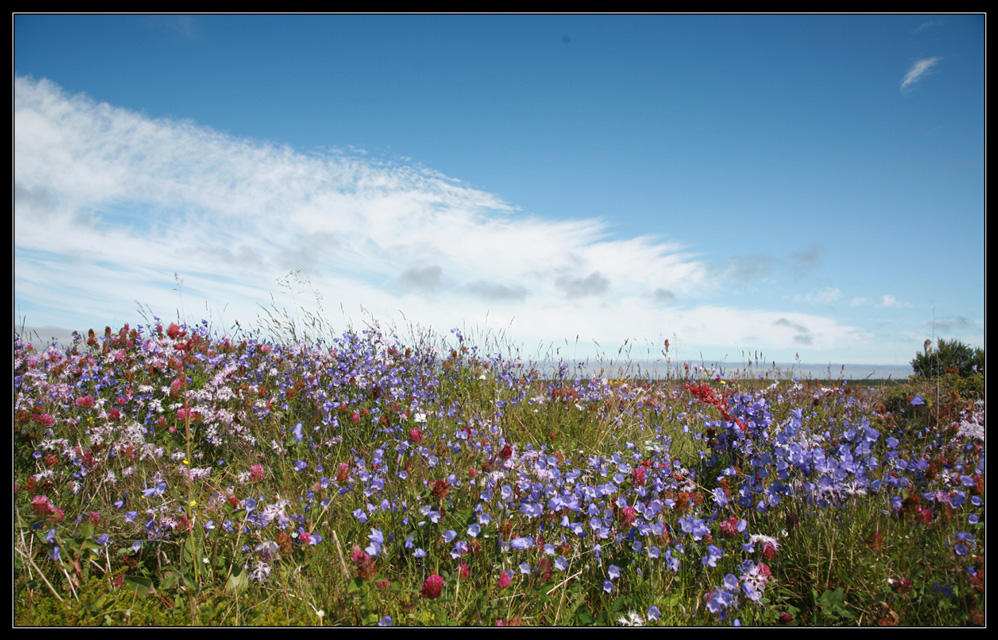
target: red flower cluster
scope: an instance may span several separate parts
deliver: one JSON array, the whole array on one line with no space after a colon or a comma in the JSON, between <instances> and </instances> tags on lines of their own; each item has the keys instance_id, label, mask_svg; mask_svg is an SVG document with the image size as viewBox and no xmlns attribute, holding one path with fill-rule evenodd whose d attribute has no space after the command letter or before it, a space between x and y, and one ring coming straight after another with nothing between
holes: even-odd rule
<instances>
[{"instance_id":1,"label":"red flower cluster","mask_svg":"<svg viewBox=\"0 0 998 640\"><path fill-rule=\"evenodd\" d=\"M763 550L762 554L764 559L768 561L773 561L775 558L777 549L773 544L769 542L765 542L763 545ZM760 566L766 566L765 564Z\"/></svg>"},{"instance_id":2,"label":"red flower cluster","mask_svg":"<svg viewBox=\"0 0 998 640\"><path fill-rule=\"evenodd\" d=\"M189 420L196 423L201 422L203 418L200 413L185 406L177 410L177 420L184 421Z\"/></svg>"},{"instance_id":3,"label":"red flower cluster","mask_svg":"<svg viewBox=\"0 0 998 640\"><path fill-rule=\"evenodd\" d=\"M169 396L172 398L176 398L180 396L183 390L186 385L186 380L182 378L176 378L171 382L170 387Z\"/></svg>"},{"instance_id":4,"label":"red flower cluster","mask_svg":"<svg viewBox=\"0 0 998 640\"><path fill-rule=\"evenodd\" d=\"M185 336L187 332L183 330L181 330L180 326L175 323L171 323L167 330L167 334L171 339L175 341L179 338Z\"/></svg>"},{"instance_id":5,"label":"red flower cluster","mask_svg":"<svg viewBox=\"0 0 998 640\"><path fill-rule=\"evenodd\" d=\"M879 531L875 531L870 537L867 541L869 547L874 550L880 550L883 546L883 540L881 535Z\"/></svg>"},{"instance_id":6,"label":"red flower cluster","mask_svg":"<svg viewBox=\"0 0 998 640\"><path fill-rule=\"evenodd\" d=\"M342 462L338 465L337 476L337 482L346 482L349 477L349 466L347 462Z\"/></svg>"},{"instance_id":7,"label":"red flower cluster","mask_svg":"<svg viewBox=\"0 0 998 640\"><path fill-rule=\"evenodd\" d=\"M47 496L43 495L37 495L30 501L33 507L34 515L39 516L55 514L55 507L54 507L49 500Z\"/></svg>"},{"instance_id":8,"label":"red flower cluster","mask_svg":"<svg viewBox=\"0 0 998 640\"><path fill-rule=\"evenodd\" d=\"M721 537L734 539L733 538L737 538L738 532L737 528L739 524L739 519L735 516L731 516L729 519L720 523L720 531Z\"/></svg>"},{"instance_id":9,"label":"red flower cluster","mask_svg":"<svg viewBox=\"0 0 998 640\"><path fill-rule=\"evenodd\" d=\"M633 474L633 481L634 485L639 486L644 486L646 483L646 470L644 466L639 466L634 469Z\"/></svg>"},{"instance_id":10,"label":"red flower cluster","mask_svg":"<svg viewBox=\"0 0 998 640\"><path fill-rule=\"evenodd\" d=\"M354 545L351 552L351 561L357 564L357 576L362 579L368 579L374 576L376 572L376 567L374 561L367 552L363 551L358 545Z\"/></svg>"},{"instance_id":11,"label":"red flower cluster","mask_svg":"<svg viewBox=\"0 0 998 640\"><path fill-rule=\"evenodd\" d=\"M429 599L435 599L440 596L444 582L442 577L436 573L428 577L425 581L421 591L422 597Z\"/></svg>"},{"instance_id":12,"label":"red flower cluster","mask_svg":"<svg viewBox=\"0 0 998 640\"><path fill-rule=\"evenodd\" d=\"M509 575L504 571L501 575L498 582L498 589L504 589L508 587L513 583Z\"/></svg>"},{"instance_id":13,"label":"red flower cluster","mask_svg":"<svg viewBox=\"0 0 998 640\"><path fill-rule=\"evenodd\" d=\"M35 516L52 516L49 520L54 522L58 522L62 520L64 516L64 511L60 508L53 505L45 495L36 495L31 502Z\"/></svg>"},{"instance_id":14,"label":"red flower cluster","mask_svg":"<svg viewBox=\"0 0 998 640\"><path fill-rule=\"evenodd\" d=\"M728 410L723 400L716 397L714 390L708 383L702 382L694 385L686 383L684 387L698 399L706 404L710 404L718 409L725 420L736 423L744 433L747 429L746 425L739 419L731 414Z\"/></svg>"},{"instance_id":15,"label":"red flower cluster","mask_svg":"<svg viewBox=\"0 0 998 640\"><path fill-rule=\"evenodd\" d=\"M769 580L771 576L771 570L769 566L764 563L760 563L757 570L759 576L765 580Z\"/></svg>"},{"instance_id":16,"label":"red flower cluster","mask_svg":"<svg viewBox=\"0 0 998 640\"><path fill-rule=\"evenodd\" d=\"M636 510L632 507L628 506L621 509L620 514L621 525L623 529L628 529L633 526L636 519Z\"/></svg>"},{"instance_id":17,"label":"red flower cluster","mask_svg":"<svg viewBox=\"0 0 998 640\"><path fill-rule=\"evenodd\" d=\"M264 470L263 466L259 464L255 464L250 467L250 482L259 482L263 480L264 476Z\"/></svg>"},{"instance_id":18,"label":"red flower cluster","mask_svg":"<svg viewBox=\"0 0 998 640\"><path fill-rule=\"evenodd\" d=\"M538 573L543 581L550 581L553 576L551 561L545 556L542 556L538 562Z\"/></svg>"},{"instance_id":19,"label":"red flower cluster","mask_svg":"<svg viewBox=\"0 0 998 640\"><path fill-rule=\"evenodd\" d=\"M450 490L450 486L445 479L439 479L434 483L432 491L432 495L436 498L443 498L447 496Z\"/></svg>"},{"instance_id":20,"label":"red flower cluster","mask_svg":"<svg viewBox=\"0 0 998 640\"><path fill-rule=\"evenodd\" d=\"M899 580L890 580L892 588L895 592L901 594L905 594L910 592L912 587L911 580L907 578L903 578Z\"/></svg>"},{"instance_id":21,"label":"red flower cluster","mask_svg":"<svg viewBox=\"0 0 998 640\"><path fill-rule=\"evenodd\" d=\"M933 516L931 510L925 507L918 506L915 511L915 519L919 522L925 524L931 524L933 520Z\"/></svg>"}]
</instances>

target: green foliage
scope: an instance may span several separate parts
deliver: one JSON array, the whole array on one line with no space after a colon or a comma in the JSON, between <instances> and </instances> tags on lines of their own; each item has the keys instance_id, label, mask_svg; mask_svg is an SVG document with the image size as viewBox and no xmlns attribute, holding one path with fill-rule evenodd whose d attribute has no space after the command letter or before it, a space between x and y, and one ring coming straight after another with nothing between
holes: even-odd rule
<instances>
[{"instance_id":1,"label":"green foliage","mask_svg":"<svg viewBox=\"0 0 998 640\"><path fill-rule=\"evenodd\" d=\"M939 338L935 347L929 347L926 352L918 353L910 362L916 376L923 378L936 378L948 373L957 375L964 378L972 377L977 373L983 373L985 365L985 350L979 347L973 348L956 339L946 340ZM977 367L976 373L974 367Z\"/></svg>"},{"instance_id":2,"label":"green foliage","mask_svg":"<svg viewBox=\"0 0 998 640\"><path fill-rule=\"evenodd\" d=\"M826 590L819 596L815 590L814 594L817 607L817 612L821 614L816 621L816 624L823 625L835 625L849 622L855 618L855 614L850 609L846 600L845 591L841 586L833 590Z\"/></svg>"}]
</instances>

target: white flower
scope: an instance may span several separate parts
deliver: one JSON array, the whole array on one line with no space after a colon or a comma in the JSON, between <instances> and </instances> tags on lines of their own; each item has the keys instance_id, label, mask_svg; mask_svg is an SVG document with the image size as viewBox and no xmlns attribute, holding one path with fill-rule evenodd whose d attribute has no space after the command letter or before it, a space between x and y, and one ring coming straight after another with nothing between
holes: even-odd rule
<instances>
[{"instance_id":1,"label":"white flower","mask_svg":"<svg viewBox=\"0 0 998 640\"><path fill-rule=\"evenodd\" d=\"M761 543L764 545L768 544L774 546L774 551L778 551L780 547L779 541L773 537L760 534L754 534L750 536L750 543L754 544L757 543Z\"/></svg>"},{"instance_id":2,"label":"white flower","mask_svg":"<svg viewBox=\"0 0 998 640\"><path fill-rule=\"evenodd\" d=\"M263 561L258 561L250 576L251 580L261 583L266 582L269 577L271 571L271 567Z\"/></svg>"},{"instance_id":3,"label":"white flower","mask_svg":"<svg viewBox=\"0 0 998 640\"><path fill-rule=\"evenodd\" d=\"M618 618L618 623L622 626L636 626L638 627L643 626L643 621L640 615L636 611L632 611Z\"/></svg>"}]
</instances>

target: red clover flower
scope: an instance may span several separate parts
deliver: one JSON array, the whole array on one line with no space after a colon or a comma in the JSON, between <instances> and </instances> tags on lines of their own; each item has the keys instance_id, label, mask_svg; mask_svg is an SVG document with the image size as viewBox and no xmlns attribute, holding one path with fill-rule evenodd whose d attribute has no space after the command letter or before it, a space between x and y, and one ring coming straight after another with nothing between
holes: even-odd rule
<instances>
[{"instance_id":1,"label":"red clover flower","mask_svg":"<svg viewBox=\"0 0 998 640\"><path fill-rule=\"evenodd\" d=\"M442 577L436 573L428 577L425 581L421 591L422 597L429 599L435 599L440 596L444 582Z\"/></svg>"}]
</instances>

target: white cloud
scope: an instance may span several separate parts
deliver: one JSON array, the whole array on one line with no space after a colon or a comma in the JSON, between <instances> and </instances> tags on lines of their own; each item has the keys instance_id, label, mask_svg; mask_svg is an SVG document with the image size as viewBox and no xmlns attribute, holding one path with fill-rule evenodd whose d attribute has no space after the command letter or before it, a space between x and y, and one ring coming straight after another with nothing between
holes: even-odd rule
<instances>
[{"instance_id":1,"label":"white cloud","mask_svg":"<svg viewBox=\"0 0 998 640\"><path fill-rule=\"evenodd\" d=\"M705 304L712 293L723 289L722 274L679 245L655 237L611 238L603 220L551 220L525 215L493 195L420 167L377 160L353 151L316 155L224 135L188 122L158 120L66 93L49 81L14 78L15 299L47 316L35 322L95 323L135 321L136 301L168 319L183 305L189 322L205 318L251 324L271 302L279 278L300 269L328 312L342 306L348 319L362 309L381 320L445 330L462 324L507 333L509 339L525 346L575 337L609 347L630 338L657 342L661 336L677 335L700 348L794 348L837 349L864 339L858 330L818 316ZM732 277L758 276L769 264L754 257L734 263ZM273 303L294 308L310 301L277 293ZM175 273L185 282L178 290Z\"/></svg>"},{"instance_id":2,"label":"white cloud","mask_svg":"<svg viewBox=\"0 0 998 640\"><path fill-rule=\"evenodd\" d=\"M917 34L926 29L934 27L943 25L945 21L929 21L924 23L923 23L913 30L912 35Z\"/></svg>"},{"instance_id":3,"label":"white cloud","mask_svg":"<svg viewBox=\"0 0 998 640\"><path fill-rule=\"evenodd\" d=\"M893 295L883 295L881 304L879 306L886 308L906 308L911 307L911 304L899 300Z\"/></svg>"},{"instance_id":4,"label":"white cloud","mask_svg":"<svg viewBox=\"0 0 998 640\"><path fill-rule=\"evenodd\" d=\"M931 70L943 59L940 57L932 57L919 60L914 64L904 76L900 89L904 91L908 90L911 86L918 82L931 72Z\"/></svg>"}]
</instances>

